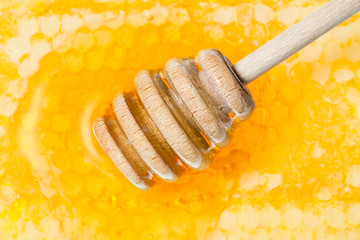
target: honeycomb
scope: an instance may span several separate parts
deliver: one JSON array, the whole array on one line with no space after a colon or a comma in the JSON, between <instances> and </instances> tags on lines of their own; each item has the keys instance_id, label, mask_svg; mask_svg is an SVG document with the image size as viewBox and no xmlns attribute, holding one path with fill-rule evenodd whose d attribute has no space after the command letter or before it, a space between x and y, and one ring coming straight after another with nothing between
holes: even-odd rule
<instances>
[{"instance_id":1,"label":"honeycomb","mask_svg":"<svg viewBox=\"0 0 360 240\"><path fill-rule=\"evenodd\" d=\"M133 78L140 69L159 69L170 58L191 56L205 48L217 48L234 63L315 10L326 2L322 0L241 0L174 1L170 0L148 1L86 0L3 0L0 5L0 231L2 239L202 239L210 240L277 239L360 239L360 87L360 16L356 15L270 71L249 85L256 103L254 115L236 128L231 145L217 155L208 169L183 175L176 183L159 183L147 192L138 190L122 176L94 139L91 126L97 114L107 108L117 93L134 89Z\"/></svg>"}]
</instances>

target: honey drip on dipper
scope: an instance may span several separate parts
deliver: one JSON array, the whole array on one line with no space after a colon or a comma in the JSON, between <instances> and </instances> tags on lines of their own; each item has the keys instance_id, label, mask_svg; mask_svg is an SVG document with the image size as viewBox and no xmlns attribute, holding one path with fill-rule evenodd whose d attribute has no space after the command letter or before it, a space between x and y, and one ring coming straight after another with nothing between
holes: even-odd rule
<instances>
[{"instance_id":1,"label":"honey drip on dipper","mask_svg":"<svg viewBox=\"0 0 360 240\"><path fill-rule=\"evenodd\" d=\"M101 146L114 163L127 178L136 186L141 189L148 189L153 183L155 177L168 182L176 181L186 167L198 170L206 168L218 150L225 147L230 143L231 131L238 121L249 118L254 108L254 102L249 91L233 70L231 62L216 49L208 49L200 51L195 59L191 58L172 59L167 62L163 70L158 72L146 71L139 72L135 78L135 85L136 91L118 94L113 101L112 109L106 114L95 121L93 126L95 134Z\"/></svg>"}]
</instances>

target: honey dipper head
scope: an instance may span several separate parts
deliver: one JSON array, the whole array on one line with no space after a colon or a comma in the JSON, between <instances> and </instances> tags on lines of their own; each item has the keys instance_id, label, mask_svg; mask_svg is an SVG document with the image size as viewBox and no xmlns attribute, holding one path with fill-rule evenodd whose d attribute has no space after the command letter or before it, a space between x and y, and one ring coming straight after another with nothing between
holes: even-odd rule
<instances>
[{"instance_id":1,"label":"honey dipper head","mask_svg":"<svg viewBox=\"0 0 360 240\"><path fill-rule=\"evenodd\" d=\"M198 170L206 168L218 149L225 147L230 143L230 131L236 119L245 120L251 115L254 107L254 102L250 93L234 73L230 61L217 50L213 49L207 49L199 52L195 59L191 58L172 59L167 62L163 70L157 72L141 71L135 76L135 91L127 93L120 93L115 97L111 111L94 122L93 128L99 144L123 174L136 186L141 189L147 189L158 179L169 182L176 180L186 167Z\"/></svg>"}]
</instances>

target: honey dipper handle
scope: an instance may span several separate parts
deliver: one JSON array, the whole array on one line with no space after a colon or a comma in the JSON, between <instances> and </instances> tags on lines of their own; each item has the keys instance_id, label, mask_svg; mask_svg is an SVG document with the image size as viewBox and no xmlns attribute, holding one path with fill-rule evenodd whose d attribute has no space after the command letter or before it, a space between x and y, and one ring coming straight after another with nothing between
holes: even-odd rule
<instances>
[{"instance_id":1,"label":"honey dipper handle","mask_svg":"<svg viewBox=\"0 0 360 240\"><path fill-rule=\"evenodd\" d=\"M292 55L324 34L350 17L359 11L360 11L360 0L332 0L310 15L289 28L282 33L242 59L233 66L234 70L239 77L247 84L266 72Z\"/></svg>"}]
</instances>

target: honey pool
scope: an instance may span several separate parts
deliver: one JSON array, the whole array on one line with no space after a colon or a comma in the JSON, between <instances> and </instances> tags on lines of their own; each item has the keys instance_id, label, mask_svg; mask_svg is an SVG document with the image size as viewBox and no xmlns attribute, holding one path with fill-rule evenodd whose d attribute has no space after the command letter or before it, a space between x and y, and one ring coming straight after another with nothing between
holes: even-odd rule
<instances>
[{"instance_id":1,"label":"honey pool","mask_svg":"<svg viewBox=\"0 0 360 240\"><path fill-rule=\"evenodd\" d=\"M162 183L147 191L138 190L128 182L101 149L93 137L91 126L96 115L109 105L118 92L134 90L133 78L140 69L160 69L169 58L193 56L203 48L217 48L234 63L325 3L319 0L235 0L176 1L168 0L152 1L92 0L1 0L0 5L0 233L1 239L184 239L230 240L247 239L319 239L360 239L360 15L358 14L249 85L256 103L256 109L250 120L242 122L236 130L231 145L217 155L207 170L187 174L175 183Z\"/></svg>"}]
</instances>

